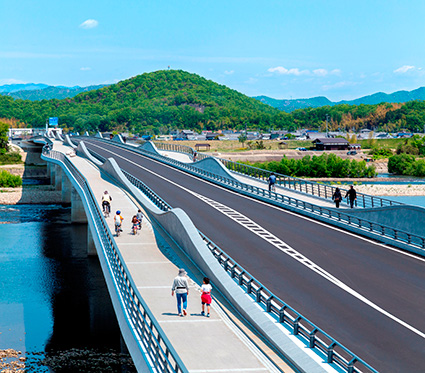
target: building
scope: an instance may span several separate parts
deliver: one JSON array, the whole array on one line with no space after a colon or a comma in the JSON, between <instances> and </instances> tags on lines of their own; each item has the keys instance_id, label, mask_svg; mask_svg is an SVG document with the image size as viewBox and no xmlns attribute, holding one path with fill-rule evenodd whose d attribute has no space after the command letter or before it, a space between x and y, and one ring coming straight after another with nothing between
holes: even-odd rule
<instances>
[{"instance_id":1,"label":"building","mask_svg":"<svg viewBox=\"0 0 425 373\"><path fill-rule=\"evenodd\" d=\"M312 142L315 147L315 150L348 150L349 144L348 140L347 140L343 138L318 138Z\"/></svg>"}]
</instances>

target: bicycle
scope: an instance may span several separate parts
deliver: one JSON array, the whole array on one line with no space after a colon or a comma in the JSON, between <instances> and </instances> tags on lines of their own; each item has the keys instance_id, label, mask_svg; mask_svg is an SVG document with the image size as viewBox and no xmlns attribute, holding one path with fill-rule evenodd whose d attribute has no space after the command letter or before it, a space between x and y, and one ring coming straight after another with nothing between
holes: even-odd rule
<instances>
[{"instance_id":1,"label":"bicycle","mask_svg":"<svg viewBox=\"0 0 425 373\"><path fill-rule=\"evenodd\" d=\"M111 210L111 207L109 203L103 203L102 206L103 204L103 209L104 217L107 218L108 218Z\"/></svg>"},{"instance_id":2,"label":"bicycle","mask_svg":"<svg viewBox=\"0 0 425 373\"><path fill-rule=\"evenodd\" d=\"M132 229L132 231L133 235L137 235L138 234L138 230L139 230L138 224L133 224Z\"/></svg>"},{"instance_id":3,"label":"bicycle","mask_svg":"<svg viewBox=\"0 0 425 373\"><path fill-rule=\"evenodd\" d=\"M115 224L115 232L117 237L119 237L121 230L121 225Z\"/></svg>"}]
</instances>

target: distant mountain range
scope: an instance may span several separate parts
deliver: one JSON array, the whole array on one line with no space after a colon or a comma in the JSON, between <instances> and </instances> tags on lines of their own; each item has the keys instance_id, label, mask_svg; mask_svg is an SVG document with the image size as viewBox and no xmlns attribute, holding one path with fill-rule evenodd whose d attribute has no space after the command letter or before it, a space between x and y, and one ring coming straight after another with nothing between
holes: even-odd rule
<instances>
[{"instance_id":1,"label":"distant mountain range","mask_svg":"<svg viewBox=\"0 0 425 373\"><path fill-rule=\"evenodd\" d=\"M322 96L306 99L294 99L290 100L284 99L280 100L271 98L266 96L257 96L253 98L271 106L287 112L291 112L297 109L301 109L310 107L313 108L324 106L331 106L343 104L356 105L365 104L372 105L385 102L388 103L402 103L414 100L425 100L425 87L421 87L411 91L399 91L389 94L381 92L359 98L354 100L334 102Z\"/></svg>"},{"instance_id":2,"label":"distant mountain range","mask_svg":"<svg viewBox=\"0 0 425 373\"><path fill-rule=\"evenodd\" d=\"M46 99L61 99L73 97L80 93L98 89L108 85L96 85L85 87L76 86L72 87L58 86L49 86L45 84L38 84L30 83L28 84L13 84L0 86L0 94L10 96L16 99L21 99L34 101Z\"/></svg>"}]
</instances>

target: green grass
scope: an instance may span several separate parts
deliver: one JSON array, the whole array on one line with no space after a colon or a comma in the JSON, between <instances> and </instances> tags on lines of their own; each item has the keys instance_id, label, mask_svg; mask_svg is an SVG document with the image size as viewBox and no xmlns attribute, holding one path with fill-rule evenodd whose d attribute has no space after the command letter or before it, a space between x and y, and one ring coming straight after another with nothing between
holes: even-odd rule
<instances>
[{"instance_id":1,"label":"green grass","mask_svg":"<svg viewBox=\"0 0 425 373\"><path fill-rule=\"evenodd\" d=\"M17 152L7 152L9 153L1 154L0 155L0 165L19 164L23 163L21 155Z\"/></svg>"}]
</instances>

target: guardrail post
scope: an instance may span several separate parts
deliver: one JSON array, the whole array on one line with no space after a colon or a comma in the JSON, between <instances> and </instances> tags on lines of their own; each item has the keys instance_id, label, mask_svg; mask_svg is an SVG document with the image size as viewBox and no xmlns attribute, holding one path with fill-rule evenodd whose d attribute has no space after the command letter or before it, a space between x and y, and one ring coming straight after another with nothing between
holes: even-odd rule
<instances>
[{"instance_id":1,"label":"guardrail post","mask_svg":"<svg viewBox=\"0 0 425 373\"><path fill-rule=\"evenodd\" d=\"M347 368L347 372L349 373L353 373L355 372L354 367L354 365L357 360L358 359L354 358L348 363Z\"/></svg>"},{"instance_id":2,"label":"guardrail post","mask_svg":"<svg viewBox=\"0 0 425 373\"><path fill-rule=\"evenodd\" d=\"M274 297L272 294L267 300L266 303L266 311L270 313L271 311L271 302Z\"/></svg>"},{"instance_id":3,"label":"guardrail post","mask_svg":"<svg viewBox=\"0 0 425 373\"><path fill-rule=\"evenodd\" d=\"M263 288L262 286L258 288L256 292L256 301L257 303L261 303L261 292Z\"/></svg>"},{"instance_id":4,"label":"guardrail post","mask_svg":"<svg viewBox=\"0 0 425 373\"><path fill-rule=\"evenodd\" d=\"M279 323L284 323L285 321L285 312L286 306L282 306L282 307L279 311Z\"/></svg>"},{"instance_id":5,"label":"guardrail post","mask_svg":"<svg viewBox=\"0 0 425 373\"><path fill-rule=\"evenodd\" d=\"M298 316L294 321L294 335L298 335L299 329L299 322L301 318L301 316Z\"/></svg>"},{"instance_id":6,"label":"guardrail post","mask_svg":"<svg viewBox=\"0 0 425 373\"><path fill-rule=\"evenodd\" d=\"M327 363L331 364L333 362L334 348L336 344L337 343L333 342L327 347Z\"/></svg>"},{"instance_id":7,"label":"guardrail post","mask_svg":"<svg viewBox=\"0 0 425 373\"><path fill-rule=\"evenodd\" d=\"M239 275L238 282L239 286L242 286L243 284L243 276L245 272L246 271L242 271Z\"/></svg>"},{"instance_id":8,"label":"guardrail post","mask_svg":"<svg viewBox=\"0 0 425 373\"><path fill-rule=\"evenodd\" d=\"M252 283L253 279L252 278L248 280L247 285L247 291L248 295L251 294L252 288Z\"/></svg>"},{"instance_id":9,"label":"guardrail post","mask_svg":"<svg viewBox=\"0 0 425 373\"><path fill-rule=\"evenodd\" d=\"M317 330L317 328L313 329L309 334L309 348L313 349L315 346L315 337Z\"/></svg>"}]
</instances>

